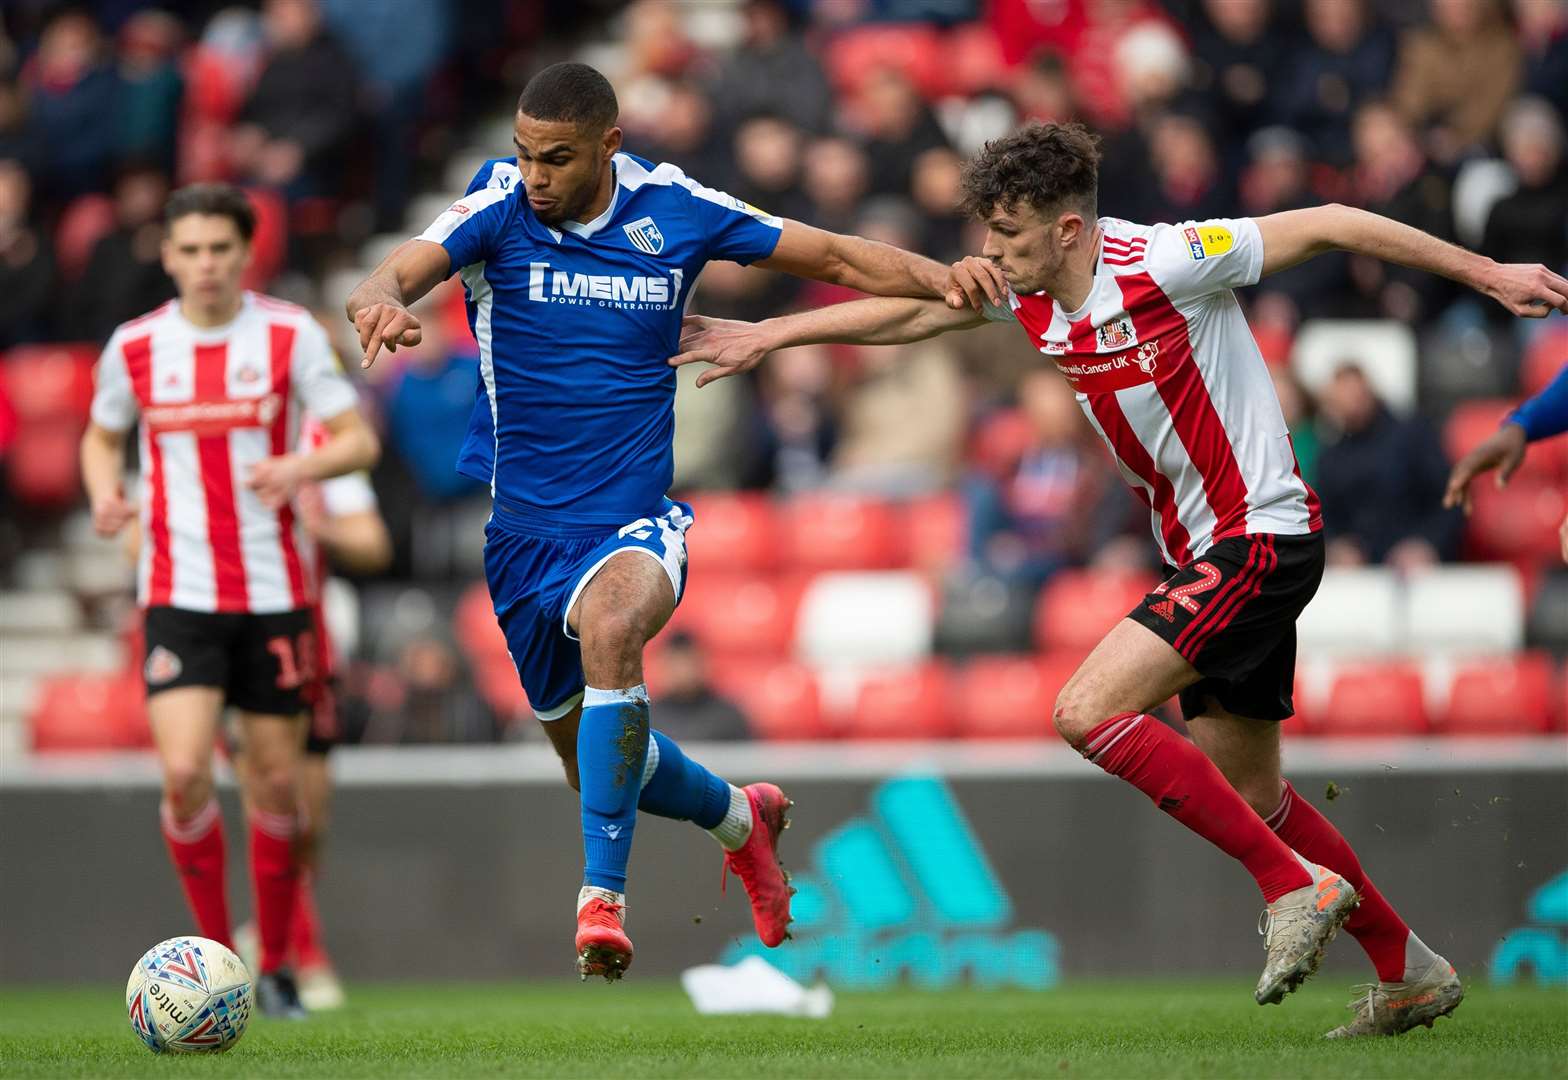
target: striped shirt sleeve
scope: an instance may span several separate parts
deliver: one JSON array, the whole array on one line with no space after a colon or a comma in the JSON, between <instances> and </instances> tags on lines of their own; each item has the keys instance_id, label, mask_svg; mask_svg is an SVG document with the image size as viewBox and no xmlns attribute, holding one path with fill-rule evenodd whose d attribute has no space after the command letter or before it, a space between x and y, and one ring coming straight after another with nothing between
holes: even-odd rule
<instances>
[{"instance_id":1,"label":"striped shirt sleeve","mask_svg":"<svg viewBox=\"0 0 1568 1080\"><path fill-rule=\"evenodd\" d=\"M116 332L105 346L96 369L94 394L91 406L91 419L99 426L109 431L124 432L134 426L139 414L139 408L127 367L120 334Z\"/></svg>"}]
</instances>

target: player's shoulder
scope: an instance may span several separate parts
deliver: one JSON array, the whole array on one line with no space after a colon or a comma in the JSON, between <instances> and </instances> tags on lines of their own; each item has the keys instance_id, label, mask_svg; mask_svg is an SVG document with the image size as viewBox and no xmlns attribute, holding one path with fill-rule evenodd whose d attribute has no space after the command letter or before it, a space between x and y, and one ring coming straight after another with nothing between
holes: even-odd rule
<instances>
[{"instance_id":1,"label":"player's shoulder","mask_svg":"<svg viewBox=\"0 0 1568 1080\"><path fill-rule=\"evenodd\" d=\"M1137 223L1114 217L1102 217L1097 221L1101 231L1101 263L1110 274L1117 275L1142 272L1146 267L1150 249L1160 226Z\"/></svg>"},{"instance_id":2,"label":"player's shoulder","mask_svg":"<svg viewBox=\"0 0 1568 1080\"><path fill-rule=\"evenodd\" d=\"M509 157L491 158L482 164L470 182L465 193L470 195L477 191L489 189L500 190L509 193L521 186L521 174L514 159Z\"/></svg>"},{"instance_id":3,"label":"player's shoulder","mask_svg":"<svg viewBox=\"0 0 1568 1080\"><path fill-rule=\"evenodd\" d=\"M260 292L248 291L245 295L248 302L257 313L267 316L270 320L295 323L303 321L314 321L310 311L301 305Z\"/></svg>"},{"instance_id":4,"label":"player's shoulder","mask_svg":"<svg viewBox=\"0 0 1568 1080\"><path fill-rule=\"evenodd\" d=\"M743 213L758 213L745 203L686 174L682 168L670 162L655 163L649 160L623 151L615 155L617 184L630 196L638 200L659 200L668 204L686 206L700 200Z\"/></svg>"},{"instance_id":5,"label":"player's shoulder","mask_svg":"<svg viewBox=\"0 0 1568 1080\"><path fill-rule=\"evenodd\" d=\"M120 323L110 335L109 342L111 343L133 337L139 334L149 333L177 313L178 299L171 299L163 304L143 314Z\"/></svg>"}]
</instances>

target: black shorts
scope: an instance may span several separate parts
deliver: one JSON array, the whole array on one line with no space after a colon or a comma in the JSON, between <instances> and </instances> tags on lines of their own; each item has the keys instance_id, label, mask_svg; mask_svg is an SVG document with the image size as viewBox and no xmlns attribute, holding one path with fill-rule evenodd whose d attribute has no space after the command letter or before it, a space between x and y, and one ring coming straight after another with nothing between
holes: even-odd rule
<instances>
[{"instance_id":1,"label":"black shorts","mask_svg":"<svg viewBox=\"0 0 1568 1080\"><path fill-rule=\"evenodd\" d=\"M144 676L149 698L162 691L184 686L217 687L223 691L226 704L245 711L269 715L294 716L306 711L308 689L315 681L316 656L312 618L308 609L266 614L198 612L168 607L154 607L146 610Z\"/></svg>"},{"instance_id":2,"label":"black shorts","mask_svg":"<svg viewBox=\"0 0 1568 1080\"><path fill-rule=\"evenodd\" d=\"M1299 536L1260 534L1222 539L1191 565L1179 570L1168 567L1166 580L1140 603L1128 616L1156 633L1197 669L1202 678L1179 695L1184 716L1200 716L1210 695L1230 713L1252 719L1282 721L1292 716L1296 653L1296 620L1318 590L1325 566L1325 546L1320 532Z\"/></svg>"}]
</instances>

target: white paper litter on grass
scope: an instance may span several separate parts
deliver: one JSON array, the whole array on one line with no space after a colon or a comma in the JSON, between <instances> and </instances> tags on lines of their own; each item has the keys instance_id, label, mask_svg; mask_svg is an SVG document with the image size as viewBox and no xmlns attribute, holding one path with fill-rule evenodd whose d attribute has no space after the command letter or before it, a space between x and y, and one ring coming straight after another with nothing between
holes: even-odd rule
<instances>
[{"instance_id":1,"label":"white paper litter on grass","mask_svg":"<svg viewBox=\"0 0 1568 1080\"><path fill-rule=\"evenodd\" d=\"M712 1015L762 1013L823 1019L830 1015L833 1005L833 994L829 987L820 983L808 989L761 958L752 955L732 966L712 964L693 967L682 973L681 982L699 1014Z\"/></svg>"}]
</instances>

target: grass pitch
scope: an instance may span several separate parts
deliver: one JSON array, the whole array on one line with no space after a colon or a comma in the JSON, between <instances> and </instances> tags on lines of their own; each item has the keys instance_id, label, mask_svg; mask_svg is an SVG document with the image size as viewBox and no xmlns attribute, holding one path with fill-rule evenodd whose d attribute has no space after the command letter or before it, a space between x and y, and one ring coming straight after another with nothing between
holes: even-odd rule
<instances>
[{"instance_id":1,"label":"grass pitch","mask_svg":"<svg viewBox=\"0 0 1568 1080\"><path fill-rule=\"evenodd\" d=\"M667 983L350 986L350 1007L299 1025L256 1020L235 1049L220 1057L151 1054L135 1039L126 1020L118 987L0 991L0 1077L78 1076L409 1077L479 1076L780 1077L1294 1077L1560 1077L1568 1074L1568 991L1474 989L1454 1017L1396 1039L1325 1043L1320 1035L1346 1017L1344 988L1314 984L1291 996L1282 1008L1253 1005L1248 984L1206 981L1183 983L1075 983L1044 993L975 991L842 994L831 1020L698 1017L678 987Z\"/></svg>"}]
</instances>

